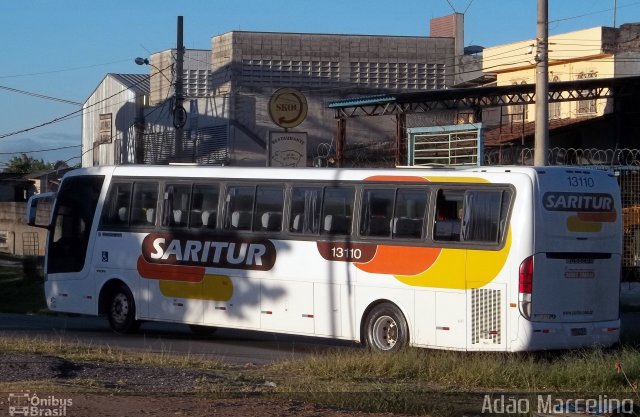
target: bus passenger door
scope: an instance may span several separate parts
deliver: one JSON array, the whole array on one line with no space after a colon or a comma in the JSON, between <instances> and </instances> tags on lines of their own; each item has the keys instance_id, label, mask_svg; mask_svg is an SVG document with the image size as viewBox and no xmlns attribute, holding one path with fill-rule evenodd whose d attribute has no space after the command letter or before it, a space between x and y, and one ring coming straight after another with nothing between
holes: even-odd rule
<instances>
[{"instance_id":1,"label":"bus passenger door","mask_svg":"<svg viewBox=\"0 0 640 417\"><path fill-rule=\"evenodd\" d=\"M104 180L104 176L77 176L66 178L63 182L57 196L48 238L46 261L46 273L47 279L45 284L48 304L51 309L56 310L89 314L94 312L95 298L95 286L93 281L87 280L89 276L90 262L95 236L92 232L96 208Z\"/></svg>"}]
</instances>

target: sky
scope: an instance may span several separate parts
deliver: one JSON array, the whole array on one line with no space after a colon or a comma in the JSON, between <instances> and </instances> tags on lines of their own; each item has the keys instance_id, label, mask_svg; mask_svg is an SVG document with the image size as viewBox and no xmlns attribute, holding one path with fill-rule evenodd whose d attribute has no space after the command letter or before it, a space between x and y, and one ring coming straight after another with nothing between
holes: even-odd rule
<instances>
[{"instance_id":1,"label":"sky","mask_svg":"<svg viewBox=\"0 0 640 417\"><path fill-rule=\"evenodd\" d=\"M0 57L0 171L10 158L21 153L50 162L67 159L70 166L79 163L81 136L80 103L85 102L107 73L148 73L148 67L137 66L133 59L176 47L177 16L184 16L184 43L186 48L210 49L212 37L232 30L319 33L429 36L429 19L450 14L454 11L465 14L465 45L495 46L535 38L537 0L233 0L110 0L106 1L68 0L1 0L0 5L0 38L4 40ZM549 0L549 34L553 35L597 26L614 26L614 5L616 5L615 25L640 21L640 0ZM53 151L42 150L64 148Z\"/></svg>"}]
</instances>

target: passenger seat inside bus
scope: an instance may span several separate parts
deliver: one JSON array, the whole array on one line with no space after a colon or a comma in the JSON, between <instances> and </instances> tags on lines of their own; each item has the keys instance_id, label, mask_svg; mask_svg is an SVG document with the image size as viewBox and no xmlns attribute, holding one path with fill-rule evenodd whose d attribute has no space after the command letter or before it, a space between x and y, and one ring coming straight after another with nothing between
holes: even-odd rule
<instances>
[{"instance_id":1,"label":"passenger seat inside bus","mask_svg":"<svg viewBox=\"0 0 640 417\"><path fill-rule=\"evenodd\" d=\"M247 211L234 211L231 216L231 228L237 230L251 230L251 212Z\"/></svg>"},{"instance_id":2,"label":"passenger seat inside bus","mask_svg":"<svg viewBox=\"0 0 640 417\"><path fill-rule=\"evenodd\" d=\"M263 231L280 231L282 226L282 214L278 212L264 212L261 217L261 227Z\"/></svg>"},{"instance_id":3,"label":"passenger seat inside bus","mask_svg":"<svg viewBox=\"0 0 640 417\"><path fill-rule=\"evenodd\" d=\"M212 210L206 210L201 213L202 225L204 227L215 227L216 225L217 216L217 212Z\"/></svg>"},{"instance_id":4,"label":"passenger seat inside bus","mask_svg":"<svg viewBox=\"0 0 640 417\"><path fill-rule=\"evenodd\" d=\"M338 215L330 214L325 216L324 220L323 229L325 233L332 234L349 234L350 232L349 228L350 220L348 216L344 215Z\"/></svg>"},{"instance_id":5,"label":"passenger seat inside bus","mask_svg":"<svg viewBox=\"0 0 640 417\"><path fill-rule=\"evenodd\" d=\"M461 221L459 220L438 220L435 225L434 234L434 239L438 240L451 241L460 241Z\"/></svg>"},{"instance_id":6,"label":"passenger seat inside bus","mask_svg":"<svg viewBox=\"0 0 640 417\"><path fill-rule=\"evenodd\" d=\"M173 216L174 224L172 225L179 226L184 226L183 219L182 220L183 215L183 211L179 209L174 209L173 212Z\"/></svg>"},{"instance_id":7,"label":"passenger seat inside bus","mask_svg":"<svg viewBox=\"0 0 640 417\"><path fill-rule=\"evenodd\" d=\"M302 214L296 214L293 219L291 226L290 231L298 233L302 232L303 221L302 220Z\"/></svg>"},{"instance_id":8,"label":"passenger seat inside bus","mask_svg":"<svg viewBox=\"0 0 640 417\"><path fill-rule=\"evenodd\" d=\"M118 219L119 223L126 224L128 221L128 208L123 206L118 209Z\"/></svg>"},{"instance_id":9,"label":"passenger seat inside bus","mask_svg":"<svg viewBox=\"0 0 640 417\"><path fill-rule=\"evenodd\" d=\"M422 231L422 219L418 218L398 217L393 219L393 236L400 238L417 238L421 237Z\"/></svg>"}]
</instances>

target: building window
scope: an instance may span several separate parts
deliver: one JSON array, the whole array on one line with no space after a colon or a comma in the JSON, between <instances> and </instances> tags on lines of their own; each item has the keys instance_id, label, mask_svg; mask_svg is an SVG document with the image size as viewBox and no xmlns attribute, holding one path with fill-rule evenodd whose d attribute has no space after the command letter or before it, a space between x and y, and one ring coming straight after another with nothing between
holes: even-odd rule
<instances>
[{"instance_id":1,"label":"building window","mask_svg":"<svg viewBox=\"0 0 640 417\"><path fill-rule=\"evenodd\" d=\"M577 109L576 111L577 115L582 115L595 114L597 111L597 100L593 99L589 99L585 100L577 100ZM597 72L593 71L587 72L581 72L576 75L576 79L580 80L585 79L597 78ZM590 93L590 90L581 90L579 93L579 97L588 97Z\"/></svg>"},{"instance_id":2,"label":"building window","mask_svg":"<svg viewBox=\"0 0 640 417\"><path fill-rule=\"evenodd\" d=\"M559 102L554 102L549 104L548 111L549 115L549 119L560 119L561 117L561 103ZM551 80L551 82L558 82L560 81L558 76L553 76Z\"/></svg>"},{"instance_id":3,"label":"building window","mask_svg":"<svg viewBox=\"0 0 640 417\"><path fill-rule=\"evenodd\" d=\"M528 106L525 104L517 104L509 106L509 113L511 122L521 122L519 123L525 122L528 118ZM527 81L523 80L519 82L515 81L511 84L515 85L522 84L526 84ZM520 102L521 98L518 97L514 98L514 102Z\"/></svg>"}]
</instances>

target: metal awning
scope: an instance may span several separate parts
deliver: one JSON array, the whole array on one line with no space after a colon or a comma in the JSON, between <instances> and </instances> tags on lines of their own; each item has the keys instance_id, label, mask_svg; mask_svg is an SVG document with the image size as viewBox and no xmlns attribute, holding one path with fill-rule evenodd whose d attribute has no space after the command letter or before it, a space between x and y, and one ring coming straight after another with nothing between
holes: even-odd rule
<instances>
[{"instance_id":1,"label":"metal awning","mask_svg":"<svg viewBox=\"0 0 640 417\"><path fill-rule=\"evenodd\" d=\"M367 96L351 99L332 101L327 107L336 110L335 118L347 118L363 116L378 116L425 112L437 110L473 109L479 111L483 108L514 105L535 104L535 84L520 84L516 85L446 89ZM640 76L629 77L590 79L549 83L549 103L557 102L599 99L631 94L640 87Z\"/></svg>"}]
</instances>

